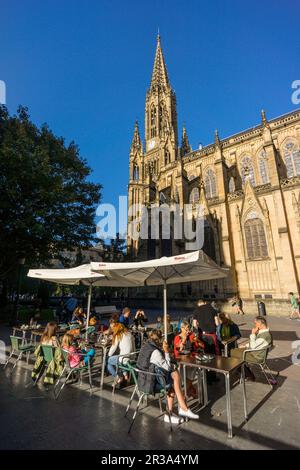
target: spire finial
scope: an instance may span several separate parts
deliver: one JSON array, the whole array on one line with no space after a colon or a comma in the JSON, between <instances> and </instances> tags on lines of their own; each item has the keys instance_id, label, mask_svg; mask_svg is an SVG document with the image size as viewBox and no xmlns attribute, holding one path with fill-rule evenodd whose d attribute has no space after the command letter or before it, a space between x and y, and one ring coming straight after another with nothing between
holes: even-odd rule
<instances>
[{"instance_id":1,"label":"spire finial","mask_svg":"<svg viewBox=\"0 0 300 470\"><path fill-rule=\"evenodd\" d=\"M215 132L215 143L218 147L220 146L220 142L218 129L216 129Z\"/></svg>"},{"instance_id":2,"label":"spire finial","mask_svg":"<svg viewBox=\"0 0 300 470\"><path fill-rule=\"evenodd\" d=\"M261 111L261 115L262 123L264 126L267 125L267 121L268 123L266 116L265 110L262 109Z\"/></svg>"}]
</instances>

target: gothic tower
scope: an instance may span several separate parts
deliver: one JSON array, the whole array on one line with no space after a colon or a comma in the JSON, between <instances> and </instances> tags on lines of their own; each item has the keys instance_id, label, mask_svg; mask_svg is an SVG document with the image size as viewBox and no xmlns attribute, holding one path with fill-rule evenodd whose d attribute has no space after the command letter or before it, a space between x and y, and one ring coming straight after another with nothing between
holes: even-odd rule
<instances>
[{"instance_id":1,"label":"gothic tower","mask_svg":"<svg viewBox=\"0 0 300 470\"><path fill-rule=\"evenodd\" d=\"M158 175L168 164L177 160L178 152L178 142L176 100L175 93L171 87L161 46L160 36L158 34L157 41L157 45L152 76L150 87L146 95L145 118L146 164L155 161L155 171Z\"/></svg>"}]
</instances>

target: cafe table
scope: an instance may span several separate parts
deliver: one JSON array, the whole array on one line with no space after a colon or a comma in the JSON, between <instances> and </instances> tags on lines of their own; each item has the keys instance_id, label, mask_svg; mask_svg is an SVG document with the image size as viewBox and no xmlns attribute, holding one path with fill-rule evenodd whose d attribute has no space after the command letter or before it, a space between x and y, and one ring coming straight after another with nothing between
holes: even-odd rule
<instances>
[{"instance_id":1,"label":"cafe table","mask_svg":"<svg viewBox=\"0 0 300 470\"><path fill-rule=\"evenodd\" d=\"M110 341L105 341L101 340L96 343L95 343L94 347L97 349L101 349L102 351L102 364L101 368L100 385L100 389L104 388L103 387L104 381L104 376L106 365L106 361L108 350L110 349L111 343Z\"/></svg>"},{"instance_id":2,"label":"cafe table","mask_svg":"<svg viewBox=\"0 0 300 470\"><path fill-rule=\"evenodd\" d=\"M227 422L228 428L228 437L233 438L232 427L232 413L231 398L230 379L233 373L240 368L241 370L241 381L243 397L244 415L246 420L248 419L246 391L245 384L245 362L237 358L219 356L217 355L212 356L212 359L206 361L197 359L197 357L190 355L182 355L176 360L183 371L183 377L185 389L186 389L186 368L189 367L198 369L201 373L203 392L203 401L204 399L203 407L207 406L208 402L206 371L212 371L223 374L225 379L226 399Z\"/></svg>"}]
</instances>

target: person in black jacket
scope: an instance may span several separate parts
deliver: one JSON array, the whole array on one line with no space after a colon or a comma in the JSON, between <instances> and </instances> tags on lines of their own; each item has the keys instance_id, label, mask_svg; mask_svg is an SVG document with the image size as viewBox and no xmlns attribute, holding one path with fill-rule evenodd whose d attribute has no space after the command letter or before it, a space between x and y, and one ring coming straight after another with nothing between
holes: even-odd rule
<instances>
[{"instance_id":1,"label":"person in black jacket","mask_svg":"<svg viewBox=\"0 0 300 470\"><path fill-rule=\"evenodd\" d=\"M167 341L163 341L163 336L160 330L155 329L150 332L148 341L142 347L137 362L137 367L141 372L138 373L138 386L139 390L148 393L153 394L157 393L166 385L167 392L168 408L172 412L175 394L178 402L178 413L180 418L171 413L171 422L174 424L179 424L183 421L181 417L185 417L193 419L198 419L199 415L193 413L186 405L184 396L181 389L181 379L178 371L171 362ZM153 376L144 373L142 371L154 373L159 375ZM165 415L164 421L169 423L169 416Z\"/></svg>"}]
</instances>

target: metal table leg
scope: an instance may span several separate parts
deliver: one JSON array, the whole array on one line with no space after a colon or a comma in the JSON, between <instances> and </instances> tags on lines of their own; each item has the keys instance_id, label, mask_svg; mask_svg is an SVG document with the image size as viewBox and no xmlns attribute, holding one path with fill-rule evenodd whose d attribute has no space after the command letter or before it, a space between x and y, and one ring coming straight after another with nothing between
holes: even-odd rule
<instances>
[{"instance_id":1,"label":"metal table leg","mask_svg":"<svg viewBox=\"0 0 300 470\"><path fill-rule=\"evenodd\" d=\"M248 420L247 403L246 391L245 380L245 364L243 364L241 370L242 368L241 378L242 376L242 382L243 394L244 412L245 419Z\"/></svg>"},{"instance_id":2,"label":"metal table leg","mask_svg":"<svg viewBox=\"0 0 300 470\"><path fill-rule=\"evenodd\" d=\"M202 369L202 373L203 391L204 405L205 407L208 403L208 399L207 384L207 375L206 369Z\"/></svg>"},{"instance_id":3,"label":"metal table leg","mask_svg":"<svg viewBox=\"0 0 300 470\"><path fill-rule=\"evenodd\" d=\"M183 377L184 387L184 391L186 399L187 399L187 392L186 377L186 366L187 365L183 364Z\"/></svg>"},{"instance_id":4,"label":"metal table leg","mask_svg":"<svg viewBox=\"0 0 300 470\"><path fill-rule=\"evenodd\" d=\"M104 388L103 387L104 379L104 375L106 364L107 347L103 348L103 353L101 374L100 385L100 389Z\"/></svg>"},{"instance_id":5,"label":"metal table leg","mask_svg":"<svg viewBox=\"0 0 300 470\"><path fill-rule=\"evenodd\" d=\"M230 438L234 437L232 435L232 418L231 405L230 386L230 376L227 372L225 375L226 396L227 419L228 425L228 437Z\"/></svg>"}]
</instances>

